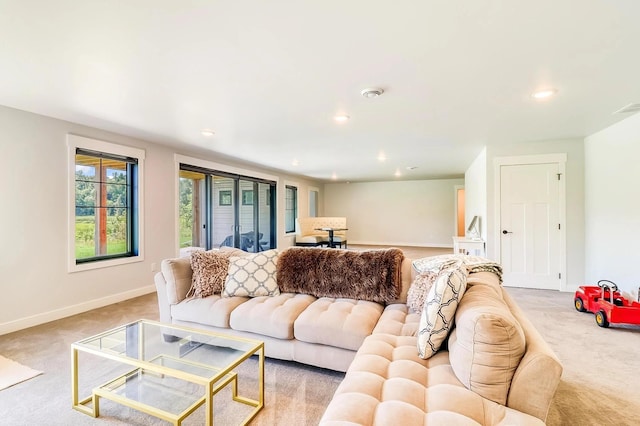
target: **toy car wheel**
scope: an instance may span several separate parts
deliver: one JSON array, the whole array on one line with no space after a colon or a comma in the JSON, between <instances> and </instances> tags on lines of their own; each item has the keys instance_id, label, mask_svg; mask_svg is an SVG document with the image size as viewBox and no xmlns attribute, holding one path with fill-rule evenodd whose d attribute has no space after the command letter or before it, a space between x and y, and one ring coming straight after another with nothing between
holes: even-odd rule
<instances>
[{"instance_id":1,"label":"toy car wheel","mask_svg":"<svg viewBox=\"0 0 640 426\"><path fill-rule=\"evenodd\" d=\"M576 297L574 300L574 305L576 310L580 312L586 312L583 301L582 300L580 297Z\"/></svg>"},{"instance_id":2,"label":"toy car wheel","mask_svg":"<svg viewBox=\"0 0 640 426\"><path fill-rule=\"evenodd\" d=\"M596 322L598 326L603 327L605 328L609 326L609 322L607 319L606 314L603 310L599 310L595 315Z\"/></svg>"}]
</instances>

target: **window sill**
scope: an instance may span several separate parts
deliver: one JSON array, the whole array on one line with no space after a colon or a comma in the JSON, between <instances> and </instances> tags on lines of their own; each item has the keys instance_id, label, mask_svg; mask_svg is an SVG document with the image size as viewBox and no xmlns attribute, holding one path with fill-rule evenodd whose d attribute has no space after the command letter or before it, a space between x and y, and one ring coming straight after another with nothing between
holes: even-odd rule
<instances>
[{"instance_id":1,"label":"window sill","mask_svg":"<svg viewBox=\"0 0 640 426\"><path fill-rule=\"evenodd\" d=\"M137 256L127 257L98 261L76 264L74 259L72 264L69 265L68 270L69 273L80 272L84 271L116 266L127 264L135 263L144 261L144 257L140 255Z\"/></svg>"}]
</instances>

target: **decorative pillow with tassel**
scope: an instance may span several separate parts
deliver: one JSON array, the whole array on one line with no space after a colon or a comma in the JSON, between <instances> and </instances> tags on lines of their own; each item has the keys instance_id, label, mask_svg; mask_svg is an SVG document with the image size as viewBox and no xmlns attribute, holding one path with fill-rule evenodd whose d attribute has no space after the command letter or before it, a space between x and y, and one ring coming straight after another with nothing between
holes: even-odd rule
<instances>
[{"instance_id":1,"label":"decorative pillow with tassel","mask_svg":"<svg viewBox=\"0 0 640 426\"><path fill-rule=\"evenodd\" d=\"M434 284L431 288L423 307L418 332L417 346L419 356L424 359L430 358L438 351L453 327L456 308L466 289L467 275L466 269L460 265L441 270Z\"/></svg>"}]
</instances>

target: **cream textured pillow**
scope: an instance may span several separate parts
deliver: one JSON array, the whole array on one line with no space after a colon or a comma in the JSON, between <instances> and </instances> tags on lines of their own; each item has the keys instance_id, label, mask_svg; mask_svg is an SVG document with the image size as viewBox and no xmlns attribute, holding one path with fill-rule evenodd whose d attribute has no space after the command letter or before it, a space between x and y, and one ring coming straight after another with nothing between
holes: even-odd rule
<instances>
[{"instance_id":1,"label":"cream textured pillow","mask_svg":"<svg viewBox=\"0 0 640 426\"><path fill-rule=\"evenodd\" d=\"M222 295L225 297L238 296L252 297L259 296L274 296L280 294L276 279L276 268L278 253L277 249L273 249L242 257L231 257L229 260L229 268Z\"/></svg>"},{"instance_id":2,"label":"cream textured pillow","mask_svg":"<svg viewBox=\"0 0 640 426\"><path fill-rule=\"evenodd\" d=\"M407 293L407 301L406 303L411 313L421 313L423 309L425 301L438 275L435 272L429 271L428 272L424 272L417 275L411 285Z\"/></svg>"},{"instance_id":3,"label":"cream textured pillow","mask_svg":"<svg viewBox=\"0 0 640 426\"><path fill-rule=\"evenodd\" d=\"M452 369L457 378L469 389L482 396L499 404L506 405L508 394L512 379L526 349L526 342L523 330L500 295L491 288L483 285L474 285L468 289L456 312L456 328L449 338L449 358Z\"/></svg>"},{"instance_id":4,"label":"cream textured pillow","mask_svg":"<svg viewBox=\"0 0 640 426\"><path fill-rule=\"evenodd\" d=\"M220 293L224 285L228 270L230 253L224 253L217 251L193 251L190 256L190 261L193 272L191 288L187 294L187 297L196 297L200 298L209 296L216 293Z\"/></svg>"},{"instance_id":5,"label":"cream textured pillow","mask_svg":"<svg viewBox=\"0 0 640 426\"><path fill-rule=\"evenodd\" d=\"M459 264L464 260L464 255L458 254L446 254L442 255L432 256L413 260L412 265L414 271L418 274L426 272L431 272L438 273L443 270Z\"/></svg>"},{"instance_id":6,"label":"cream textured pillow","mask_svg":"<svg viewBox=\"0 0 640 426\"><path fill-rule=\"evenodd\" d=\"M437 352L448 335L453 326L456 308L466 289L466 269L462 267L453 267L444 270L439 274L427 297L422 312L418 330L417 348L419 356L424 359L429 358Z\"/></svg>"}]
</instances>

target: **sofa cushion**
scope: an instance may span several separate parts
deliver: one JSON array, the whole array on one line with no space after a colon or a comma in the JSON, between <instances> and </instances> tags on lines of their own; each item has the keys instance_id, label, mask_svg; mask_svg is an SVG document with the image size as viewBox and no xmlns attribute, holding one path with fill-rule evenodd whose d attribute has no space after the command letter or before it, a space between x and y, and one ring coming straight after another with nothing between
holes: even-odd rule
<instances>
[{"instance_id":1,"label":"sofa cushion","mask_svg":"<svg viewBox=\"0 0 640 426\"><path fill-rule=\"evenodd\" d=\"M193 298L184 300L177 304L171 306L171 315L174 320L185 321L203 324L216 327L228 328L230 324L230 315L236 308L249 300L247 297L231 297L223 298L218 295L213 295L203 298Z\"/></svg>"},{"instance_id":2,"label":"sofa cushion","mask_svg":"<svg viewBox=\"0 0 640 426\"><path fill-rule=\"evenodd\" d=\"M401 303L405 304L407 302L407 298L408 290L413 280L414 273L413 272L412 263L411 259L405 257L402 262L401 267L401 277L402 287L398 299L387 303L393 304L397 303Z\"/></svg>"},{"instance_id":3,"label":"sofa cushion","mask_svg":"<svg viewBox=\"0 0 640 426\"><path fill-rule=\"evenodd\" d=\"M500 295L496 294L492 287L484 285L474 285L469 287L459 305L455 316L456 328L449 339L450 362L454 372L458 378L467 388L484 397L500 404L506 404L512 379L525 351L525 338L523 330Z\"/></svg>"},{"instance_id":4,"label":"sofa cushion","mask_svg":"<svg viewBox=\"0 0 640 426\"><path fill-rule=\"evenodd\" d=\"M383 306L378 303L351 299L337 299L324 297L313 302L296 320L294 324L294 335L296 339L304 342L322 344L356 351L367 336L371 334L383 310Z\"/></svg>"},{"instance_id":5,"label":"sofa cushion","mask_svg":"<svg viewBox=\"0 0 640 426\"><path fill-rule=\"evenodd\" d=\"M240 306L232 312L230 320L230 327L235 330L251 332L281 339L292 339L294 336L294 322L303 311L317 299L308 295L289 293L283 293L276 296L263 296L255 297Z\"/></svg>"},{"instance_id":6,"label":"sofa cushion","mask_svg":"<svg viewBox=\"0 0 640 426\"><path fill-rule=\"evenodd\" d=\"M466 285L466 269L455 266L440 272L434 284L430 290L423 308L419 325L417 346L420 357L427 359L436 353L448 335L453 326L456 308L465 291Z\"/></svg>"},{"instance_id":7,"label":"sofa cushion","mask_svg":"<svg viewBox=\"0 0 640 426\"><path fill-rule=\"evenodd\" d=\"M416 337L375 334L365 340L321 419L320 425L341 424L355 424L372 425L376 424L421 425L433 424L442 425L476 425L480 424L495 425L543 425L540 420L487 400L463 386L452 371L446 351L442 351L427 360L420 359L415 351Z\"/></svg>"},{"instance_id":8,"label":"sofa cushion","mask_svg":"<svg viewBox=\"0 0 640 426\"><path fill-rule=\"evenodd\" d=\"M276 265L278 257L278 250L274 249L241 257L230 257L228 273L224 286L223 297L240 296L246 296L250 297L263 296L272 296L280 294L276 279Z\"/></svg>"},{"instance_id":9,"label":"sofa cushion","mask_svg":"<svg viewBox=\"0 0 640 426\"><path fill-rule=\"evenodd\" d=\"M386 307L374 329L372 334L381 333L392 334L398 336L416 336L420 320L420 314L410 312L406 304L393 304Z\"/></svg>"}]
</instances>

